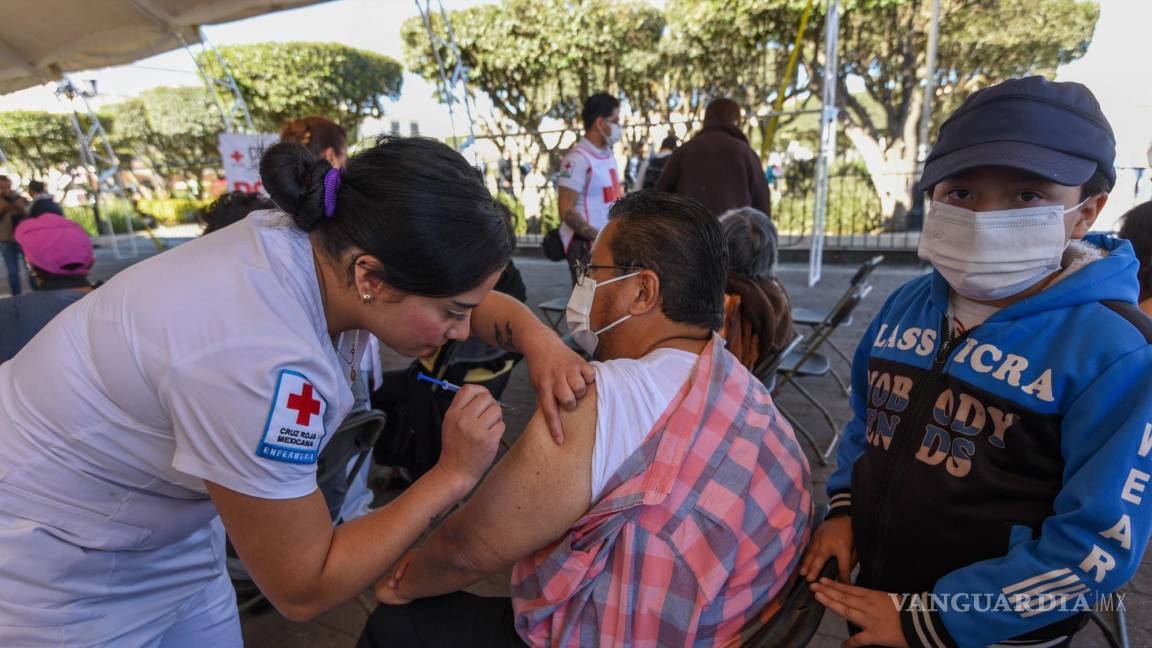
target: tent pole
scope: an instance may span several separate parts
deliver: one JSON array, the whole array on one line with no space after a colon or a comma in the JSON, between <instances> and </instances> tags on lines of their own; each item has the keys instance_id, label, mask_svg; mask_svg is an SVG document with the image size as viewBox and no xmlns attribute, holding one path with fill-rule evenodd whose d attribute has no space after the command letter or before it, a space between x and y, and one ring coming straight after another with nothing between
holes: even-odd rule
<instances>
[{"instance_id":1,"label":"tent pole","mask_svg":"<svg viewBox=\"0 0 1152 648\"><path fill-rule=\"evenodd\" d=\"M173 32L191 58L220 112L225 132L239 132L237 122L242 120L246 132L255 132L249 109L236 81L227 63L219 51L208 39L202 27L197 26L196 30L202 54L207 58L211 56L219 67L220 76L210 74L205 64L200 61L191 46L179 31ZM224 88L232 98L232 103L226 107L218 92L217 88Z\"/></svg>"},{"instance_id":2,"label":"tent pole","mask_svg":"<svg viewBox=\"0 0 1152 648\"><path fill-rule=\"evenodd\" d=\"M86 93L75 85L69 77L64 76L57 83L56 96L68 103L72 110L70 116L79 147L81 162L95 177L94 208L98 226L102 222L111 241L117 259L134 258L139 254L133 229L131 213L126 218L126 235L130 245L130 254L122 251L110 219L101 219L99 204L101 193L105 190L122 198L127 198L127 192L121 176L120 162L112 148L107 134L98 116L92 109L87 99L95 92ZM86 131L82 126L80 119L82 113L90 126Z\"/></svg>"},{"instance_id":3,"label":"tent pole","mask_svg":"<svg viewBox=\"0 0 1152 648\"><path fill-rule=\"evenodd\" d=\"M838 0L829 0L826 21L824 69L819 149L816 165L815 189L812 238L809 257L809 270L808 285L813 286L821 280L825 224L828 202L829 171L836 151L838 109L836 105L836 90L838 82Z\"/></svg>"}]
</instances>

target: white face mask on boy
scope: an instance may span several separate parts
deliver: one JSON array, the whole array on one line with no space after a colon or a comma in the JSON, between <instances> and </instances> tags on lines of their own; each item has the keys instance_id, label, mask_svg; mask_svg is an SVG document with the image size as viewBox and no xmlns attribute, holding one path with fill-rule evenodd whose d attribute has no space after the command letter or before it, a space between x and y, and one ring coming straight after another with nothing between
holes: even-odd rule
<instances>
[{"instance_id":1,"label":"white face mask on boy","mask_svg":"<svg viewBox=\"0 0 1152 648\"><path fill-rule=\"evenodd\" d=\"M1004 210L978 212L939 201L933 201L926 218L918 249L918 256L933 265L958 294L977 301L990 301L1012 296L1029 288L1060 268L1063 254L1068 243L1073 223L1066 216L1077 213L1086 200L1068 210L1059 204Z\"/></svg>"}]
</instances>

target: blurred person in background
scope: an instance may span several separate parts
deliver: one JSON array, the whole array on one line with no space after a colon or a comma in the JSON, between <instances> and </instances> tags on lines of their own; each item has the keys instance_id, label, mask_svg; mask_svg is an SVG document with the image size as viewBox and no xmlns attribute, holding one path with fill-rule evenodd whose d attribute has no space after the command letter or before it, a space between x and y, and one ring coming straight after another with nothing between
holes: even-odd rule
<instances>
[{"instance_id":1,"label":"blurred person in background","mask_svg":"<svg viewBox=\"0 0 1152 648\"><path fill-rule=\"evenodd\" d=\"M11 179L7 176L0 175L0 255L3 259L8 279L10 294L14 296L21 294L21 256L19 244L14 240L14 229L26 215L28 204L24 198L14 191Z\"/></svg>"},{"instance_id":2,"label":"blurred person in background","mask_svg":"<svg viewBox=\"0 0 1152 648\"><path fill-rule=\"evenodd\" d=\"M16 228L15 239L22 247L25 259L29 266L31 292L0 301L0 363L9 361L55 316L93 289L87 278L94 262L93 243L80 225L58 214L45 213L38 217L23 222Z\"/></svg>"},{"instance_id":3,"label":"blurred person in background","mask_svg":"<svg viewBox=\"0 0 1152 648\"><path fill-rule=\"evenodd\" d=\"M768 184L758 156L752 149L740 128L742 117L741 107L732 99L720 98L709 103L705 111L703 126L696 135L673 153L657 183L656 189L689 197L703 204L717 218L727 210L750 206L771 217L771 209Z\"/></svg>"},{"instance_id":4,"label":"blurred person in background","mask_svg":"<svg viewBox=\"0 0 1152 648\"><path fill-rule=\"evenodd\" d=\"M670 134L662 140L659 150L650 156L641 163L637 176L641 184L641 190L654 189L659 178L668 160L678 145L678 141L676 137Z\"/></svg>"},{"instance_id":5,"label":"blurred person in background","mask_svg":"<svg viewBox=\"0 0 1152 648\"><path fill-rule=\"evenodd\" d=\"M1128 211L1121 219L1122 224L1118 234L1122 238L1127 239L1132 245L1140 266L1138 277L1140 284L1139 304L1142 311L1152 317L1152 201L1140 204Z\"/></svg>"}]
</instances>

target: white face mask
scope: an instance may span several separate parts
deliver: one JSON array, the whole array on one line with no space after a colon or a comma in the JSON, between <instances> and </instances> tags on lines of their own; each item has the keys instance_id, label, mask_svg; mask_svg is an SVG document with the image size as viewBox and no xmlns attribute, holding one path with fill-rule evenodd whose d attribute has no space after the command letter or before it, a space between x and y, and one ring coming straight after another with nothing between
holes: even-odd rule
<instances>
[{"instance_id":1,"label":"white face mask","mask_svg":"<svg viewBox=\"0 0 1152 648\"><path fill-rule=\"evenodd\" d=\"M610 148L620 141L622 136L622 131L620 125L616 123L611 123L609 126L609 133L605 135L606 146Z\"/></svg>"},{"instance_id":2,"label":"white face mask","mask_svg":"<svg viewBox=\"0 0 1152 648\"><path fill-rule=\"evenodd\" d=\"M628 314L597 331L590 330L590 317L596 289L598 287L635 276L640 273L634 272L598 284L596 280L586 276L580 277L574 288L566 309L566 321L574 340L589 356L593 356L598 346L599 335L629 319L632 315Z\"/></svg>"},{"instance_id":3,"label":"white face mask","mask_svg":"<svg viewBox=\"0 0 1152 648\"><path fill-rule=\"evenodd\" d=\"M926 218L918 249L918 257L931 263L957 293L972 300L989 301L1005 298L1026 290L1060 268L1063 253L1070 238L1075 214L1087 200L1067 210L1060 204L1007 210L978 212L938 201L933 201Z\"/></svg>"}]
</instances>

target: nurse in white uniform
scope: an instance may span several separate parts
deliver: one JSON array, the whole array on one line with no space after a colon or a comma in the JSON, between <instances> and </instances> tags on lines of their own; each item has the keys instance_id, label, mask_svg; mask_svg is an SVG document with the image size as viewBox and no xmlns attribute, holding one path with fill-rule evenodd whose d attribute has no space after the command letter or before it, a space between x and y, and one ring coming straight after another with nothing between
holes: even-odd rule
<instances>
[{"instance_id":1,"label":"nurse in white uniform","mask_svg":"<svg viewBox=\"0 0 1152 648\"><path fill-rule=\"evenodd\" d=\"M0 646L240 646L241 638L232 589L224 571L221 520L248 569L273 604L290 619L307 619L350 599L378 580L435 518L466 494L489 466L504 428L500 407L483 388L465 387L445 419L439 464L387 507L333 529L315 480L316 458L353 404L350 383L370 332L399 353L416 357L470 333L527 356L532 377L559 441L558 406L572 406L592 372L519 302L490 291L511 253L506 228L478 173L449 147L425 139L386 139L352 159L342 174L298 144L280 143L268 150L261 165L264 184L281 211L257 212L243 221L127 269L57 317L13 359L0 366Z\"/></svg>"}]
</instances>

